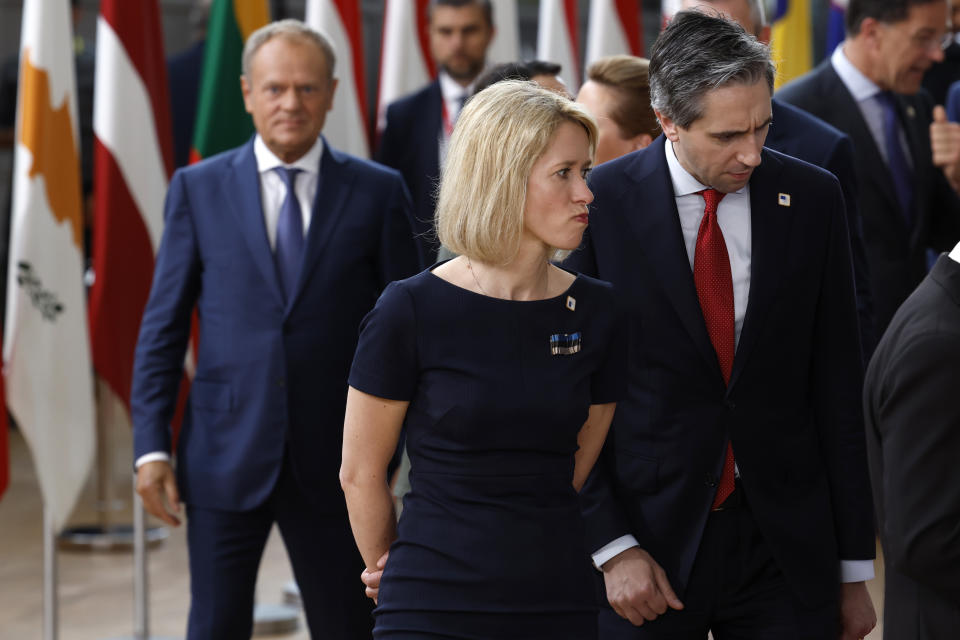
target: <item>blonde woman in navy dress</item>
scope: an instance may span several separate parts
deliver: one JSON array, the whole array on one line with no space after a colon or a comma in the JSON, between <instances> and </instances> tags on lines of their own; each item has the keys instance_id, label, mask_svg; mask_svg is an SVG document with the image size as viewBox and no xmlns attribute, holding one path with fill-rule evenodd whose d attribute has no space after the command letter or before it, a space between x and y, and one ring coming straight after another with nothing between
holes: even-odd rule
<instances>
[{"instance_id":1,"label":"blonde woman in navy dress","mask_svg":"<svg viewBox=\"0 0 960 640\"><path fill-rule=\"evenodd\" d=\"M598 138L595 122L579 105L529 82L502 82L479 93L463 109L450 142L437 207L439 241L460 256L388 287L364 322L349 381L341 477L355 539L367 566L368 593L378 601L374 638L587 639L596 638L596 603L577 495L599 454L624 384L626 362L621 322L609 284L565 271L550 263L580 245L592 196L585 182ZM386 468L405 424L412 484L397 525Z\"/></svg>"}]
</instances>

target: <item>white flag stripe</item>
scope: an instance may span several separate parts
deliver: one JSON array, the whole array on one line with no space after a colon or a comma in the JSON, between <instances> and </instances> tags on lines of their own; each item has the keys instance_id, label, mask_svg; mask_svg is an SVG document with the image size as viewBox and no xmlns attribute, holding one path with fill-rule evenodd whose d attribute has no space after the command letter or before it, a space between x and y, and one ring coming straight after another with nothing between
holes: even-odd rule
<instances>
[{"instance_id":1,"label":"white flag stripe","mask_svg":"<svg viewBox=\"0 0 960 640\"><path fill-rule=\"evenodd\" d=\"M334 147L360 157L369 158L370 154L368 139L365 130L366 105L361 105L355 79L353 49L339 12L333 0L309 0L306 9L306 23L325 34L330 39L337 57L337 68L335 74L339 79L332 110L327 114L324 130L324 134Z\"/></svg>"},{"instance_id":2,"label":"white flag stripe","mask_svg":"<svg viewBox=\"0 0 960 640\"><path fill-rule=\"evenodd\" d=\"M618 12L613 0L592 0L590 7L586 53L585 68L594 61L602 57L621 54L632 55L626 33Z\"/></svg>"},{"instance_id":3,"label":"white flag stripe","mask_svg":"<svg viewBox=\"0 0 960 640\"><path fill-rule=\"evenodd\" d=\"M94 132L99 141L109 150L144 221L155 253L161 240L163 227L163 205L167 188L166 170L157 134L151 99L144 83L129 57L121 41L109 23L100 15L97 28L96 77L94 104Z\"/></svg>"},{"instance_id":4,"label":"white flag stripe","mask_svg":"<svg viewBox=\"0 0 960 640\"><path fill-rule=\"evenodd\" d=\"M567 25L563 0L541 0L539 10L539 17L537 47L537 59L558 63L562 66L561 76L565 81L572 95L576 95L580 85L579 72L579 61L576 60Z\"/></svg>"},{"instance_id":5,"label":"white flag stripe","mask_svg":"<svg viewBox=\"0 0 960 640\"><path fill-rule=\"evenodd\" d=\"M517 4L517 0L492 0L494 21L496 33L487 52L487 62L492 65L510 62L520 61L519 24Z\"/></svg>"},{"instance_id":6,"label":"white flag stripe","mask_svg":"<svg viewBox=\"0 0 960 640\"><path fill-rule=\"evenodd\" d=\"M385 7L378 100L378 131L382 131L386 123L386 108L393 101L423 87L431 80L427 63L424 59L417 29L416 2L412 0L387 0Z\"/></svg>"}]
</instances>

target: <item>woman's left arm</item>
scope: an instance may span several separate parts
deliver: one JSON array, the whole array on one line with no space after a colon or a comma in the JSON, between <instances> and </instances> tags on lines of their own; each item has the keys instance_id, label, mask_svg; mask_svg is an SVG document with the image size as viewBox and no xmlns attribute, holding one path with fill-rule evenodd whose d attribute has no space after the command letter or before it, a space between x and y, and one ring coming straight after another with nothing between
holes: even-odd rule
<instances>
[{"instance_id":1,"label":"woman's left arm","mask_svg":"<svg viewBox=\"0 0 960 640\"><path fill-rule=\"evenodd\" d=\"M376 571L377 563L396 537L396 521L393 498L388 485L387 468L396 446L409 402L380 398L350 387L348 391L343 440L343 450L340 478L348 509L349 518L358 548L369 570Z\"/></svg>"},{"instance_id":2,"label":"woman's left arm","mask_svg":"<svg viewBox=\"0 0 960 640\"><path fill-rule=\"evenodd\" d=\"M615 403L596 404L590 406L588 416L577 437L578 449L575 455L575 464L573 478L573 486L579 492L583 486L590 472L598 458L609 430L616 406Z\"/></svg>"}]
</instances>

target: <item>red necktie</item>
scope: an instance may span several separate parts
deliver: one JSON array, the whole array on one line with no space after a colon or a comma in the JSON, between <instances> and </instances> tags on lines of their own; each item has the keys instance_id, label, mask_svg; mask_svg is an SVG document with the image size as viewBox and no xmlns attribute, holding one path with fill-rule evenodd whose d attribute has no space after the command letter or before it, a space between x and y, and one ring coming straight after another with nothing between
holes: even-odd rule
<instances>
[{"instance_id":1,"label":"red necktie","mask_svg":"<svg viewBox=\"0 0 960 640\"><path fill-rule=\"evenodd\" d=\"M696 289L710 339L714 347L725 383L729 383L735 352L734 304L731 268L724 238L717 219L718 204L725 194L712 188L700 192L705 202L705 212L698 231L694 261L694 277ZM734 458L732 447L728 442L723 468L713 507L719 506L734 491Z\"/></svg>"}]
</instances>

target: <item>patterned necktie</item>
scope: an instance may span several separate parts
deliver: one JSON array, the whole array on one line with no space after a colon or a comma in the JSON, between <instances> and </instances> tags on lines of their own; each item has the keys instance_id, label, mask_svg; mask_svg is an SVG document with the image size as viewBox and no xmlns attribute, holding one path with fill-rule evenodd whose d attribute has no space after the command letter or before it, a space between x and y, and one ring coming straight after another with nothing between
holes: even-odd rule
<instances>
[{"instance_id":1,"label":"patterned necktie","mask_svg":"<svg viewBox=\"0 0 960 640\"><path fill-rule=\"evenodd\" d=\"M284 296L287 301L293 294L302 261L304 243L303 224L301 208L295 192L296 177L302 170L295 168L277 167L276 170L286 186L286 194L280 209L277 226L275 253L275 260Z\"/></svg>"},{"instance_id":2,"label":"patterned necktie","mask_svg":"<svg viewBox=\"0 0 960 640\"><path fill-rule=\"evenodd\" d=\"M897 101L893 93L888 91L883 91L877 94L877 100L883 108L884 120L884 135L889 167L902 214L907 223L908 227L912 227L913 221L912 211L913 195L912 172L908 163L906 154L901 144L900 133L900 118L898 114Z\"/></svg>"},{"instance_id":3,"label":"patterned necktie","mask_svg":"<svg viewBox=\"0 0 960 640\"><path fill-rule=\"evenodd\" d=\"M710 339L715 350L725 384L729 383L735 352L734 302L731 267L724 238L717 219L718 206L725 194L714 189L707 189L700 192L705 202L705 212L700 225L696 242L694 262L694 279L699 300ZM728 443L723 467L713 507L718 507L734 491L734 459L732 445Z\"/></svg>"}]
</instances>

